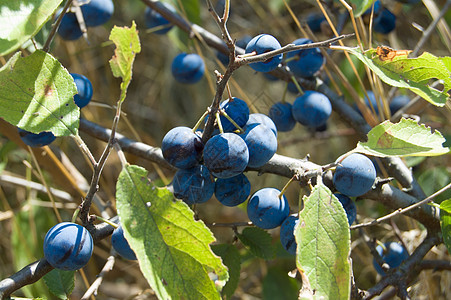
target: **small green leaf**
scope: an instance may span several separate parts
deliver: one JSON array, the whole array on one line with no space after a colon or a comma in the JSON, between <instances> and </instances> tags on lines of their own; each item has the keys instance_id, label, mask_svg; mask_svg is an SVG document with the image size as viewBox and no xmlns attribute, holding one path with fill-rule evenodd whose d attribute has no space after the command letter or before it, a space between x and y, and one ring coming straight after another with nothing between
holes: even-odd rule
<instances>
[{"instance_id":1,"label":"small green leaf","mask_svg":"<svg viewBox=\"0 0 451 300\"><path fill-rule=\"evenodd\" d=\"M449 97L448 92L451 88L451 72L449 58L445 57L439 58L425 51L420 57L414 58L409 58L405 55L397 56L392 59L387 59L381 60L377 54L375 49L370 49L363 52L358 48L348 48L344 49L357 57L374 72L378 75L381 80L392 86L409 89L434 105L443 107ZM443 90L439 90L431 86L429 81L438 79L442 80L444 86Z\"/></svg>"},{"instance_id":2,"label":"small green leaf","mask_svg":"<svg viewBox=\"0 0 451 300\"><path fill-rule=\"evenodd\" d=\"M224 264L228 269L229 279L225 285L222 290L222 294L225 299L230 299L233 295L238 285L240 277L241 261L239 252L235 246L230 244L219 244L215 245L212 245L212 249L215 254L221 257Z\"/></svg>"},{"instance_id":3,"label":"small green leaf","mask_svg":"<svg viewBox=\"0 0 451 300\"><path fill-rule=\"evenodd\" d=\"M350 299L350 281L351 277L350 264L348 258L350 251L350 233L346 213L339 201L323 183L319 182L313 189L309 197L304 198L305 205L299 216L299 224L296 228L295 235L298 246L296 260L298 268L307 276L311 289L315 291L315 295L319 298L330 299Z\"/></svg>"},{"instance_id":4,"label":"small green leaf","mask_svg":"<svg viewBox=\"0 0 451 300\"><path fill-rule=\"evenodd\" d=\"M131 28L125 27L119 27L115 26L111 31L109 39L116 45L115 53L111 60L109 61L112 72L115 77L122 77L121 90L121 96L120 100L122 103L125 99L127 90L132 78L132 70L135 57L141 50L140 42L135 22L133 20Z\"/></svg>"},{"instance_id":5,"label":"small green leaf","mask_svg":"<svg viewBox=\"0 0 451 300\"><path fill-rule=\"evenodd\" d=\"M354 9L353 8L354 16L357 17L358 17L362 15L367 9L371 8L371 6L375 0L349 0L349 2L353 5Z\"/></svg>"},{"instance_id":6,"label":"small green leaf","mask_svg":"<svg viewBox=\"0 0 451 300\"><path fill-rule=\"evenodd\" d=\"M19 48L25 42L36 34L49 19L63 0L13 0L0 0L0 24L3 24L0 27L0 56L6 55Z\"/></svg>"},{"instance_id":7,"label":"small green leaf","mask_svg":"<svg viewBox=\"0 0 451 300\"><path fill-rule=\"evenodd\" d=\"M289 277L287 272L278 267L270 267L262 283L263 289L263 299L271 300L278 299L290 300L291 299L296 300L298 297L299 285L296 279Z\"/></svg>"},{"instance_id":8,"label":"small green leaf","mask_svg":"<svg viewBox=\"0 0 451 300\"><path fill-rule=\"evenodd\" d=\"M368 134L368 141L364 143L359 142L354 152L358 152L381 157L394 156L436 156L445 154L449 152L449 148L441 146L446 141L438 130L431 134L431 129L419 124L412 120L403 118L400 122L394 124L388 120L374 127Z\"/></svg>"},{"instance_id":9,"label":"small green leaf","mask_svg":"<svg viewBox=\"0 0 451 300\"><path fill-rule=\"evenodd\" d=\"M45 283L48 287L51 293L61 299L68 299L74 288L74 281L75 283L74 277L75 271L66 271L54 269L48 273L43 277Z\"/></svg>"},{"instance_id":10,"label":"small green leaf","mask_svg":"<svg viewBox=\"0 0 451 300\"><path fill-rule=\"evenodd\" d=\"M440 209L449 213L451 213L451 199L450 199L443 201L440 205Z\"/></svg>"},{"instance_id":11,"label":"small green leaf","mask_svg":"<svg viewBox=\"0 0 451 300\"><path fill-rule=\"evenodd\" d=\"M38 49L32 54L26 57L22 57L20 52L16 53L0 70L0 117L10 123L28 131L35 133L50 131L56 136L76 135L78 131L80 112L73 99L77 91L74 81L66 69L51 55Z\"/></svg>"},{"instance_id":12,"label":"small green leaf","mask_svg":"<svg viewBox=\"0 0 451 300\"><path fill-rule=\"evenodd\" d=\"M238 234L238 237L243 244L249 248L250 252L256 256L260 257L264 259L269 259L273 258L275 253L275 249L271 242L272 240L271 235L263 229L256 227L248 227L243 230L241 234Z\"/></svg>"},{"instance_id":13,"label":"small green leaf","mask_svg":"<svg viewBox=\"0 0 451 300\"><path fill-rule=\"evenodd\" d=\"M147 171L141 167L132 165L124 168L120 174L117 184L117 208L119 217L124 230L124 235L137 255L141 270L152 288L160 299L221 299L214 282L208 276L215 273L220 282L226 282L228 278L228 273L220 258L211 251L209 244L213 242L214 238L212 234L202 221L195 221L193 212L184 202L174 199L173 195L167 189L155 187L147 178Z\"/></svg>"},{"instance_id":14,"label":"small green leaf","mask_svg":"<svg viewBox=\"0 0 451 300\"><path fill-rule=\"evenodd\" d=\"M440 219L441 229L443 237L444 242L447 248L449 253L451 254L451 199L442 202L440 206Z\"/></svg>"}]
</instances>

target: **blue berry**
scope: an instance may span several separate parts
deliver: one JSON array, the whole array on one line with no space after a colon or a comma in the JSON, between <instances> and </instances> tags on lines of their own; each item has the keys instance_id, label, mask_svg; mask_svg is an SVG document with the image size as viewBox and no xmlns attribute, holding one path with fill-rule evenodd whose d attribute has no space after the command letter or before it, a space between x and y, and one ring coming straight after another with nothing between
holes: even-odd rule
<instances>
[{"instance_id":1,"label":"blue berry","mask_svg":"<svg viewBox=\"0 0 451 300\"><path fill-rule=\"evenodd\" d=\"M73 223L67 222L63 222L52 227L47 233L44 239L44 255L47 261L55 268L62 270L77 270L85 266L91 258L93 249L93 240L90 233L83 226Z\"/></svg>"},{"instance_id":2,"label":"blue berry","mask_svg":"<svg viewBox=\"0 0 451 300\"><path fill-rule=\"evenodd\" d=\"M251 189L251 185L247 177L243 174L239 174L239 175L229 178L224 179L220 178L217 179L215 185L215 195L219 202L221 202L223 205L231 207L236 206L246 201L250 194Z\"/></svg>"},{"instance_id":3,"label":"blue berry","mask_svg":"<svg viewBox=\"0 0 451 300\"><path fill-rule=\"evenodd\" d=\"M53 142L56 138L52 132L40 132L39 134L35 134L22 129L18 128L19 135L21 139L25 144L30 146L31 147L42 147L48 145Z\"/></svg>"},{"instance_id":4,"label":"blue berry","mask_svg":"<svg viewBox=\"0 0 451 300\"><path fill-rule=\"evenodd\" d=\"M199 164L202 155L203 145L201 138L189 128L181 126L172 129L164 136L161 149L162 149L163 156L169 163L177 168L184 169L191 168Z\"/></svg>"},{"instance_id":5,"label":"blue berry","mask_svg":"<svg viewBox=\"0 0 451 300\"><path fill-rule=\"evenodd\" d=\"M173 25L159 13L149 7L147 7L145 11L145 26L148 28L162 27L162 28L153 32L153 33L160 34L160 35L165 34L170 31L173 27ZM169 10L175 13L177 13L176 12L175 8L171 5L167 3L163 2L159 2L161 3Z\"/></svg>"},{"instance_id":6,"label":"blue berry","mask_svg":"<svg viewBox=\"0 0 451 300\"><path fill-rule=\"evenodd\" d=\"M70 12L67 12L63 17L57 32L62 39L67 40L76 40L80 38L83 34L81 30L75 14ZM60 8L56 14L56 18L61 14L62 10Z\"/></svg>"},{"instance_id":7,"label":"blue berry","mask_svg":"<svg viewBox=\"0 0 451 300\"><path fill-rule=\"evenodd\" d=\"M272 119L264 114L258 113L254 113L249 115L249 118L246 124L246 126L247 126L251 124L262 124L268 127L274 134L277 138L277 129Z\"/></svg>"},{"instance_id":8,"label":"blue berry","mask_svg":"<svg viewBox=\"0 0 451 300\"><path fill-rule=\"evenodd\" d=\"M196 203L203 203L209 200L212 196L214 192L215 186L215 182L209 171L206 167L202 165L197 166L189 169L182 169L177 171L173 179L173 189L175 197L182 200L189 205L192 205Z\"/></svg>"},{"instance_id":9,"label":"blue berry","mask_svg":"<svg viewBox=\"0 0 451 300\"><path fill-rule=\"evenodd\" d=\"M93 93L93 89L92 85L90 81L86 76L74 73L70 73L74 80L77 88L77 93L74 97L75 104L80 108L81 108L87 105L90 101L92 97Z\"/></svg>"},{"instance_id":10,"label":"blue berry","mask_svg":"<svg viewBox=\"0 0 451 300\"><path fill-rule=\"evenodd\" d=\"M280 226L284 220L289 216L289 203L284 195L279 199L280 190L273 188L263 188L253 194L248 203L247 208L248 217L252 221L254 225L263 229L271 229Z\"/></svg>"},{"instance_id":11,"label":"blue berry","mask_svg":"<svg viewBox=\"0 0 451 300\"><path fill-rule=\"evenodd\" d=\"M341 193L350 197L357 197L363 195L371 189L376 177L376 171L374 166L370 159L362 154L353 153L338 162L342 165L337 166L333 178L333 182L336 189Z\"/></svg>"},{"instance_id":12,"label":"blue berry","mask_svg":"<svg viewBox=\"0 0 451 300\"><path fill-rule=\"evenodd\" d=\"M247 145L241 137L233 133L221 133L210 138L206 144L203 153L204 163L213 175L219 178L227 178L235 176L243 172L248 164L249 160L249 151Z\"/></svg>"},{"instance_id":13,"label":"blue berry","mask_svg":"<svg viewBox=\"0 0 451 300\"><path fill-rule=\"evenodd\" d=\"M119 227L114 230L111 239L112 245L116 252L120 255L126 259L131 260L137 260L137 258L135 252L131 248L128 242L125 238L122 226L120 225Z\"/></svg>"},{"instance_id":14,"label":"blue berry","mask_svg":"<svg viewBox=\"0 0 451 300\"><path fill-rule=\"evenodd\" d=\"M316 13L311 13L307 15L306 20L307 24L314 33L320 33L321 31L321 23L325 22L327 23L325 16L320 11L319 13L315 12Z\"/></svg>"},{"instance_id":15,"label":"blue berry","mask_svg":"<svg viewBox=\"0 0 451 300\"><path fill-rule=\"evenodd\" d=\"M307 49L288 52L286 55L287 65L290 69L296 76L303 77L310 77L319 71L324 64L325 60L321 52L318 48L310 48L312 49ZM292 42L292 44L299 45L308 44L312 43L312 40L304 38L300 38Z\"/></svg>"},{"instance_id":16,"label":"blue berry","mask_svg":"<svg viewBox=\"0 0 451 300\"><path fill-rule=\"evenodd\" d=\"M251 53L255 51L257 54L261 54L275 50L280 49L281 46L277 39L270 35L266 34L260 34L250 40L245 49L245 53ZM273 57L265 61L261 62L253 63L249 64L250 67L256 71L261 72L269 72L275 69L279 64L282 61L283 55L281 54Z\"/></svg>"},{"instance_id":17,"label":"blue berry","mask_svg":"<svg viewBox=\"0 0 451 300\"><path fill-rule=\"evenodd\" d=\"M220 103L220 109L223 109L227 114L230 117L241 127L245 125L249 118L249 108L245 101L235 97L232 97L232 100L228 99ZM225 116L221 115L220 117L221 123L225 132L231 132L237 129Z\"/></svg>"},{"instance_id":18,"label":"blue berry","mask_svg":"<svg viewBox=\"0 0 451 300\"><path fill-rule=\"evenodd\" d=\"M290 254L295 255L296 255L296 251L297 245L295 238L294 231L295 227L299 222L299 218L295 216L291 215L286 218L281 225L280 230L280 240L282 245Z\"/></svg>"},{"instance_id":19,"label":"blue berry","mask_svg":"<svg viewBox=\"0 0 451 300\"><path fill-rule=\"evenodd\" d=\"M87 4L81 5L81 8L86 26L91 27L99 26L105 24L111 17L114 11L114 5L112 0L90 0Z\"/></svg>"},{"instance_id":20,"label":"blue berry","mask_svg":"<svg viewBox=\"0 0 451 300\"><path fill-rule=\"evenodd\" d=\"M334 194L338 199L342 205L346 212L349 226L350 225L353 224L356 218L356 207L354 202L347 196L343 194L339 194L337 193L335 194Z\"/></svg>"},{"instance_id":21,"label":"blue berry","mask_svg":"<svg viewBox=\"0 0 451 300\"><path fill-rule=\"evenodd\" d=\"M176 81L186 84L193 84L201 80L204 74L205 70L205 65L201 57L197 54L193 54L181 53L174 58L171 68L172 74Z\"/></svg>"},{"instance_id":22,"label":"blue berry","mask_svg":"<svg viewBox=\"0 0 451 300\"><path fill-rule=\"evenodd\" d=\"M295 94L299 94L299 90L298 89L293 81L289 81L287 85L287 89L290 93Z\"/></svg>"},{"instance_id":23,"label":"blue berry","mask_svg":"<svg viewBox=\"0 0 451 300\"><path fill-rule=\"evenodd\" d=\"M245 127L245 132L240 135L243 139L248 147L249 153L249 158L248 167L257 168L262 166L268 162L273 156L277 150L277 140L276 136L272 133L271 129L266 126L262 124L250 124Z\"/></svg>"},{"instance_id":24,"label":"blue berry","mask_svg":"<svg viewBox=\"0 0 451 300\"><path fill-rule=\"evenodd\" d=\"M386 8L382 8L381 12L374 19L373 28L375 32L381 33L383 34L387 34L391 32L395 29L396 25L396 16L390 11Z\"/></svg>"},{"instance_id":25,"label":"blue berry","mask_svg":"<svg viewBox=\"0 0 451 300\"><path fill-rule=\"evenodd\" d=\"M332 107L330 101L327 96L321 93L314 91L306 91L303 96L297 97L292 107L293 118L297 121L303 125L314 128L319 127L325 124L330 116L332 111Z\"/></svg>"},{"instance_id":26,"label":"blue berry","mask_svg":"<svg viewBox=\"0 0 451 300\"><path fill-rule=\"evenodd\" d=\"M388 264L390 268L394 268L398 267L401 263L409 257L407 250L400 244L393 242L384 243L386 250L384 253L383 247L379 244L376 248L376 250L382 258L384 262ZM385 275L385 273L379 264L378 264L374 258L373 264L377 272L382 275Z\"/></svg>"},{"instance_id":27,"label":"blue berry","mask_svg":"<svg viewBox=\"0 0 451 300\"><path fill-rule=\"evenodd\" d=\"M394 97L390 103L389 106L391 114L393 115L399 110L409 103L411 98L406 95L400 95L395 97Z\"/></svg>"},{"instance_id":28,"label":"blue berry","mask_svg":"<svg viewBox=\"0 0 451 300\"><path fill-rule=\"evenodd\" d=\"M269 112L269 116L273 121L276 126L277 130L281 132L286 132L291 130L296 126L296 121L293 117L292 112L292 105L287 102L278 102L271 106Z\"/></svg>"}]
</instances>

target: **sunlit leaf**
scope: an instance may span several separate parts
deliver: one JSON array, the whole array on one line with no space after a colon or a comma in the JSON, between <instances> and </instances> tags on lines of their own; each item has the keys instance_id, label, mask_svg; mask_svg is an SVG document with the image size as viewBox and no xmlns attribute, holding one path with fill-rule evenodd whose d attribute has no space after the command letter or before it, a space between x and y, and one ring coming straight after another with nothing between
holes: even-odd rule
<instances>
[{"instance_id":1,"label":"sunlit leaf","mask_svg":"<svg viewBox=\"0 0 451 300\"><path fill-rule=\"evenodd\" d=\"M300 212L299 223L295 230L296 241L298 245L296 259L298 269L307 277L311 290L315 291L315 297L327 299L349 299L350 295L350 281L351 277L350 264L348 258L350 251L350 233L346 213L339 201L323 183L319 182L313 189L309 197L305 197L303 200L305 204L304 209Z\"/></svg>"},{"instance_id":2,"label":"sunlit leaf","mask_svg":"<svg viewBox=\"0 0 451 300\"><path fill-rule=\"evenodd\" d=\"M432 133L430 128L419 124L412 120L403 118L399 123L393 123L388 120L374 127L368 134L368 141L364 143L359 142L355 150L357 152L381 157L392 156L436 156L445 154L449 152L449 148L441 146L446 141L438 130Z\"/></svg>"},{"instance_id":3,"label":"sunlit leaf","mask_svg":"<svg viewBox=\"0 0 451 300\"><path fill-rule=\"evenodd\" d=\"M443 201L440 205L440 221L443 238L443 240L447 248L449 253L451 254L451 199Z\"/></svg>"},{"instance_id":4,"label":"sunlit leaf","mask_svg":"<svg viewBox=\"0 0 451 300\"><path fill-rule=\"evenodd\" d=\"M78 131L80 112L73 99L77 91L74 81L66 69L51 55L43 51L38 50L26 57L22 57L20 52L16 53L0 70L0 117L6 121L21 128L34 133L45 131L51 131L56 136L76 135Z\"/></svg>"},{"instance_id":5,"label":"sunlit leaf","mask_svg":"<svg viewBox=\"0 0 451 300\"><path fill-rule=\"evenodd\" d=\"M127 89L132 79L132 70L135 57L141 50L140 42L135 22L133 20L131 28L125 27L119 27L115 26L111 31L109 39L116 45L115 54L109 62L114 76L122 78L121 89L121 97L120 101L124 101L126 96Z\"/></svg>"},{"instance_id":6,"label":"sunlit leaf","mask_svg":"<svg viewBox=\"0 0 451 300\"><path fill-rule=\"evenodd\" d=\"M167 189L155 187L148 179L146 170L138 166L126 166L120 174L117 184L117 209L124 232L126 238L137 255L141 270L152 288L160 299L219 299L220 295L211 276L215 277L220 282L225 283L228 278L228 273L220 258L211 251L209 244L213 242L214 238L212 234L202 221L194 221L194 213L184 202L174 199L173 195Z\"/></svg>"},{"instance_id":7,"label":"sunlit leaf","mask_svg":"<svg viewBox=\"0 0 451 300\"><path fill-rule=\"evenodd\" d=\"M451 90L451 73L449 57L437 57L427 52L416 58L408 58L406 54L396 56L387 58L376 53L376 49L370 49L363 52L358 48L346 48L346 50L357 57L374 72L384 82L392 86L409 89L424 99L437 106L443 106L449 97L448 91ZM430 84L438 79L443 81L443 89L438 89Z\"/></svg>"},{"instance_id":8,"label":"sunlit leaf","mask_svg":"<svg viewBox=\"0 0 451 300\"><path fill-rule=\"evenodd\" d=\"M18 48L24 43L36 34L49 19L63 0L0 0L0 56L10 53Z\"/></svg>"}]
</instances>

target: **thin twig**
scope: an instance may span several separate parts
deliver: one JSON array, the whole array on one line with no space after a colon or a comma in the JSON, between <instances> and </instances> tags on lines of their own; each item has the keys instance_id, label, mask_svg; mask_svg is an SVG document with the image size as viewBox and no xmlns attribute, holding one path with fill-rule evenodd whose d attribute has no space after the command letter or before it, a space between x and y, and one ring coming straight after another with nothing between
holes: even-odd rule
<instances>
[{"instance_id":1,"label":"thin twig","mask_svg":"<svg viewBox=\"0 0 451 300\"><path fill-rule=\"evenodd\" d=\"M52 28L46 41L42 49L43 51L48 52L50 48L50 45L54 38L61 23L62 19L66 13L71 4L72 4L72 0L68 0L64 6L61 12L56 21L52 26Z\"/></svg>"},{"instance_id":2,"label":"thin twig","mask_svg":"<svg viewBox=\"0 0 451 300\"><path fill-rule=\"evenodd\" d=\"M112 255L110 256L109 256L106 263L99 274L96 279L82 297L81 300L85 300L90 298L92 294L93 295L97 295L97 291L101 284L106 274L112 270L114 266L115 261L115 257Z\"/></svg>"},{"instance_id":3,"label":"thin twig","mask_svg":"<svg viewBox=\"0 0 451 300\"><path fill-rule=\"evenodd\" d=\"M403 214L423 205L433 201L433 199L442 193L451 188L451 183L441 189L430 196L416 203L411 205L404 208L400 208L393 212L382 217L376 219L369 222L359 224L351 226L350 229L355 229L363 227L371 226L376 225L382 222L401 214Z\"/></svg>"}]
</instances>

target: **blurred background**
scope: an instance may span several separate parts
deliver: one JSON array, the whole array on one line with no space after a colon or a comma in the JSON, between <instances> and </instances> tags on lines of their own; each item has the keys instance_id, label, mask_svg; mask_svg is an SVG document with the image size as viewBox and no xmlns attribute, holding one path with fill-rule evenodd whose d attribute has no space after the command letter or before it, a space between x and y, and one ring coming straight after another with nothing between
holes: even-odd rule
<instances>
[{"instance_id":1,"label":"blurred background","mask_svg":"<svg viewBox=\"0 0 451 300\"><path fill-rule=\"evenodd\" d=\"M114 1L115 9L112 19L104 26L88 28L88 40L64 41L57 35L50 51L70 72L86 75L93 84L94 92L92 103L81 110L82 117L107 128L111 126L120 92L118 79L113 77L108 62L115 48L108 38L112 26L131 26L132 19L137 23L142 49L135 61L132 80L123 109L118 131L128 137L159 148L164 135L172 128L178 126L193 127L212 101L215 90L215 71L224 72L224 66L218 59L216 50L207 47L175 27L167 35L158 35L145 27L144 16L145 5L139 0ZM26 181L33 181L42 186L44 182L62 193L55 198L63 220L69 220L81 200L80 189L85 191L92 176L92 166L71 138L59 138L49 147L57 160L69 170L72 181L61 180L61 171L42 162L43 176L39 176L37 167L29 151L16 140L11 140L5 132L13 129L3 126L0 135L0 278L5 278L43 256L42 245L44 234L57 222L48 194L31 187ZM295 268L295 258L283 249L279 240L279 229L270 230L275 256L266 260L253 256L246 247L235 241L232 228L215 228L211 228L219 243L237 243L241 256L241 275L234 299L296 299L301 282L286 275ZM283 0L262 1L252 0L232 1L228 28L232 37L237 40L262 33L272 34L283 45L305 36L297 26L298 21L305 27L309 14L321 14L317 1L286 1L295 18L289 12ZM311 161L321 165L333 162L337 157L355 147L359 137L354 130L334 112L324 131L316 132L297 124L291 132L279 132L277 153L297 158L309 156ZM441 8L445 1L425 0L415 4L405 5L395 1L382 1L396 17L396 28L388 34L373 32L371 45L365 44L365 48L387 45L396 49L414 49L422 34L437 13L433 7ZM232 94L246 101L253 112L268 113L270 106L282 100L292 103L297 95L287 91L287 83L280 80L271 80L247 67L235 71L230 85ZM153 294L136 263L117 258L115 267L106 277L99 290L97 299L154 299ZM371 89L363 65L352 59L365 87L360 85L346 58L341 51L329 51L332 60L317 74L352 106L354 102L329 63L336 64L359 95L363 96L363 89ZM428 158L414 158L406 160L428 196L450 182L451 160L448 155ZM426 233L420 224L409 218L398 216L390 222L365 229L367 234L384 242L402 240L411 253L422 240ZM359 288L368 289L380 279L372 266L372 257L359 232L352 231L352 258L354 278ZM451 272L423 271L411 289L413 299L444 299L451 293ZM170 69L173 58L181 52L198 53L205 61L207 70L203 79L194 85L179 84L173 79ZM102 210L111 216L115 215L115 185L121 166L117 156L113 150L101 176L96 213ZM198 216L206 223L248 221L244 205L232 208L223 206L215 198L195 207ZM219 36L220 32L203 0L169 0L180 15ZM420 117L420 122L440 131L450 143L450 106L437 108L423 101L423 105L413 113ZM430 37L420 52L427 51L437 56L450 56L449 28L451 20L451 12L447 12L444 20ZM95 247L93 258L83 270L88 283L93 282L109 256L111 245L108 237ZM128 162L145 167L156 184L163 186L170 182L174 173L144 159L127 154ZM341 33L355 32L345 10L339 1L322 1L333 23L342 28ZM367 221L391 212L376 202L360 199L357 203L358 222ZM264 187L282 188L288 180L275 175L246 172L252 184L252 192ZM36 283L20 290L15 295L54 299L41 279ZM293 182L286 193L293 212L298 212L298 198L308 194L308 190ZM100 156L106 144L81 131L81 136L96 158ZM320 28L310 28L318 42L333 36L327 22L320 23ZM76 286L71 298L78 300L87 288L81 274L77 272ZM445 245L430 250L427 259L449 259ZM50 29L50 21L35 38L37 46L44 43ZM389 102L391 88L383 83L384 101ZM368 40L369 16L361 20L366 30L363 40ZM353 38L343 41L347 46L357 46L357 41ZM396 94L404 94L412 98L416 95L404 90L398 90ZM24 45L24 54L34 50L33 45ZM212 1L220 12L224 1ZM450 192L440 195L441 200L451 198Z\"/></svg>"}]
</instances>

